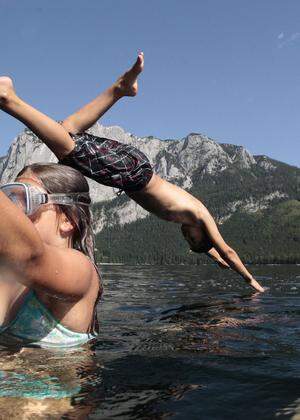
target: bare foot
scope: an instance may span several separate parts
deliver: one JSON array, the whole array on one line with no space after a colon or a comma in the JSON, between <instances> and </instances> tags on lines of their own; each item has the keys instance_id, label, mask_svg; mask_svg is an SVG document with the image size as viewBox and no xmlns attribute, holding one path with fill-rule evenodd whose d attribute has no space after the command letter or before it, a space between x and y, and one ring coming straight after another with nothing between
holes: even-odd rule
<instances>
[{"instance_id":1,"label":"bare foot","mask_svg":"<svg viewBox=\"0 0 300 420\"><path fill-rule=\"evenodd\" d=\"M0 108L5 107L5 105L8 101L15 93L12 79L8 77L4 76L5 77L0 77Z\"/></svg>"},{"instance_id":2,"label":"bare foot","mask_svg":"<svg viewBox=\"0 0 300 420\"><path fill-rule=\"evenodd\" d=\"M144 63L144 55L141 51L138 56L138 57L134 65L117 80L115 84L115 87L122 96L135 96L138 91L138 84L137 79L139 74L143 71Z\"/></svg>"}]
</instances>

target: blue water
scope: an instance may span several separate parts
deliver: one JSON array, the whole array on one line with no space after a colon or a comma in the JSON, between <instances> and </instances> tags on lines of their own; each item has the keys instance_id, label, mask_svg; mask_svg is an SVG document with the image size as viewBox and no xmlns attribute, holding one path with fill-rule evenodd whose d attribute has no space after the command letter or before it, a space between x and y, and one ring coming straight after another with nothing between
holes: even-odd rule
<instances>
[{"instance_id":1,"label":"blue water","mask_svg":"<svg viewBox=\"0 0 300 420\"><path fill-rule=\"evenodd\" d=\"M162 267L140 266L102 266L105 288L104 299L98 309L102 333L94 344L81 349L61 352L38 349L26 349L21 351L3 350L0 365L0 414L8 418L17 410L30 417L105 419L109 418L132 419L245 419L298 418L300 412L300 266L251 266L256 278L269 290L263 294L253 293L236 274L210 266L166 266Z\"/></svg>"}]
</instances>

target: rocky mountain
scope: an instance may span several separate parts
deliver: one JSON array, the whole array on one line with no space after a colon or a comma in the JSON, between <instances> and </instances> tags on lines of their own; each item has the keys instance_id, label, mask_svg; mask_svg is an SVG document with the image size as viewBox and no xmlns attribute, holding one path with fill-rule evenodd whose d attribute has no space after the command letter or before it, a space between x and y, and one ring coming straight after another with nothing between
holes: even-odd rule
<instances>
[{"instance_id":1,"label":"rocky mountain","mask_svg":"<svg viewBox=\"0 0 300 420\"><path fill-rule=\"evenodd\" d=\"M141 138L125 132L121 127L107 127L97 124L90 131L98 136L112 138L124 143L130 143L142 150L149 158L157 173L164 178L186 189L203 200L215 217L225 230L241 216L240 227L248 217L255 222L251 229L256 229L255 225L276 208L286 202L294 203L288 208L293 214L294 222L300 215L299 202L300 169L271 159L266 156L254 156L243 147L225 143L221 144L201 134L192 133L179 140L162 140L152 137ZM113 189L89 181L94 205L94 224L100 257L105 260L127 261L136 261L137 255L141 255L141 247L144 248L146 257L139 261L161 262L170 261L176 257L178 261L186 262L187 248L178 235L178 228L151 216L124 194L118 197ZM13 180L24 165L36 162L48 162L56 161L55 157L32 132L27 129L13 141L6 157L0 159L1 183ZM155 238L154 242L148 241L148 246L142 245L137 238L144 238L148 229ZM173 243L173 251L171 259L160 257L166 254L165 247L167 237L168 244ZM296 249L294 245L299 245L300 238L296 235L291 245L286 244L288 249ZM299 246L298 251L292 252L293 258L300 256ZM148 259L149 247L152 247L152 258ZM135 238L128 248L128 240L131 236ZM240 232L239 237L247 236L248 232ZM267 239L260 237L260 241L265 245ZM273 233L280 227L274 225ZM229 237L234 235L229 229ZM260 235L263 229L260 225ZM153 249L157 250L153 256Z\"/></svg>"}]
</instances>

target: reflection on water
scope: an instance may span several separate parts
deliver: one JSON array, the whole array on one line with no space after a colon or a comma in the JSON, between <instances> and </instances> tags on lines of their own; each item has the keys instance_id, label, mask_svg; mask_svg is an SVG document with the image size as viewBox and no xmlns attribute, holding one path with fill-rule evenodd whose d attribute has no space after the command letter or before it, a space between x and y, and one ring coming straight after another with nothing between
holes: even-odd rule
<instances>
[{"instance_id":1,"label":"reflection on water","mask_svg":"<svg viewBox=\"0 0 300 420\"><path fill-rule=\"evenodd\" d=\"M102 268L106 288L103 301L98 309L102 332L96 342L76 350L58 351L39 349L3 350L0 365L0 409L2 418L67 418L84 418L161 419L166 418L187 419L278 418L295 418L299 415L300 363L299 353L300 327L300 266L265 266L253 268L258 280L270 289L264 294L252 293L235 274L218 270L213 266L193 267L177 266L149 267L106 266Z\"/></svg>"},{"instance_id":2,"label":"reflection on water","mask_svg":"<svg viewBox=\"0 0 300 420\"><path fill-rule=\"evenodd\" d=\"M97 364L92 351L88 346L75 350L65 350L51 351L44 349L24 348L13 352L3 351L0 363L0 407L2 418L30 418L34 415L42 418L46 415L55 418L74 410L71 398L82 398L83 390L87 391L88 386L87 379L93 381L93 386L97 386L102 377L94 374Z\"/></svg>"}]
</instances>

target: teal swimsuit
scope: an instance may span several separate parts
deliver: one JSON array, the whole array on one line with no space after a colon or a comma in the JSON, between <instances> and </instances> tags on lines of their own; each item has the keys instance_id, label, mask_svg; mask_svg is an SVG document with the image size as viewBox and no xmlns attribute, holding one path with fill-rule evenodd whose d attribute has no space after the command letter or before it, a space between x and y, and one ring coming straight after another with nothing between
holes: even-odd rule
<instances>
[{"instance_id":1,"label":"teal swimsuit","mask_svg":"<svg viewBox=\"0 0 300 420\"><path fill-rule=\"evenodd\" d=\"M19 345L24 346L28 345L37 347L52 348L71 347L83 344L96 337L98 333L83 333L75 332L65 327L56 320L52 314L38 298L34 290L30 290L26 296L24 301L15 318L7 326L0 326L0 345Z\"/></svg>"}]
</instances>

